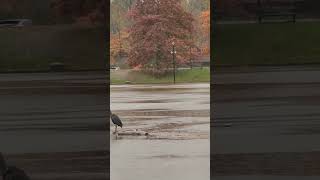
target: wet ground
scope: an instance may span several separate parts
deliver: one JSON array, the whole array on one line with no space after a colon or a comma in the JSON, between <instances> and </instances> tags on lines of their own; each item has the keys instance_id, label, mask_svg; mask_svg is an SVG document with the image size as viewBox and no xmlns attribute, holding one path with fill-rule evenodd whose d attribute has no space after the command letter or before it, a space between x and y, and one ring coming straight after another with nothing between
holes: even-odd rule
<instances>
[{"instance_id":1,"label":"wet ground","mask_svg":"<svg viewBox=\"0 0 320 180\"><path fill-rule=\"evenodd\" d=\"M109 142L106 111L108 107L106 92L106 76L104 72L81 72L77 73L51 73L17 74L0 74L0 150L5 156L9 164L15 165L23 169L35 180L58 179L64 180L97 179L105 180L108 165L107 150Z\"/></svg>"},{"instance_id":2,"label":"wet ground","mask_svg":"<svg viewBox=\"0 0 320 180\"><path fill-rule=\"evenodd\" d=\"M117 139L115 135L111 134L111 167L110 171L112 180L175 180L179 179L188 180L198 179L201 180L209 180L210 170L209 158L210 142L209 138L210 92L209 84L181 84L179 85L127 85L111 86L111 108L113 112L121 117L123 122L123 128L119 129L119 133L137 131L147 132L149 136L123 136L119 135ZM111 126L112 131L115 129Z\"/></svg>"},{"instance_id":3,"label":"wet ground","mask_svg":"<svg viewBox=\"0 0 320 180\"><path fill-rule=\"evenodd\" d=\"M212 144L212 171L215 179L219 180L258 179L315 179L320 177L320 145L319 141L320 137L320 113L319 109L320 101L320 66L282 66L280 67L264 67L232 68L216 69L213 76L213 105Z\"/></svg>"}]
</instances>

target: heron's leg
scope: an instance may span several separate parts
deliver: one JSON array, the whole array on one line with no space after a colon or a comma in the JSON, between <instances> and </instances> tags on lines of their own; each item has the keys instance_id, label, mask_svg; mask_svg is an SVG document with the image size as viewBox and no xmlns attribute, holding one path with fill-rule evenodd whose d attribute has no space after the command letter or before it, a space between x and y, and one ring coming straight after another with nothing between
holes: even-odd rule
<instances>
[{"instance_id":1,"label":"heron's leg","mask_svg":"<svg viewBox=\"0 0 320 180\"><path fill-rule=\"evenodd\" d=\"M115 133L117 133L117 125L115 125Z\"/></svg>"}]
</instances>

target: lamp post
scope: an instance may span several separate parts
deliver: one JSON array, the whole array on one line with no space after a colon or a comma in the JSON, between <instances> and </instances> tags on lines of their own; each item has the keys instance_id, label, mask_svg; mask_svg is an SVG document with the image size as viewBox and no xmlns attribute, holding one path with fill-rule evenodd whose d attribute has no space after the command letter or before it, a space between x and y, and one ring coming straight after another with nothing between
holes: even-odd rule
<instances>
[{"instance_id":1,"label":"lamp post","mask_svg":"<svg viewBox=\"0 0 320 180\"><path fill-rule=\"evenodd\" d=\"M172 42L172 51L171 52L173 60L173 71L174 83L175 85L176 80L176 76L175 78L176 75L176 71L175 73L176 69L175 71L176 67L175 56L176 53L175 48L175 44L176 43Z\"/></svg>"}]
</instances>

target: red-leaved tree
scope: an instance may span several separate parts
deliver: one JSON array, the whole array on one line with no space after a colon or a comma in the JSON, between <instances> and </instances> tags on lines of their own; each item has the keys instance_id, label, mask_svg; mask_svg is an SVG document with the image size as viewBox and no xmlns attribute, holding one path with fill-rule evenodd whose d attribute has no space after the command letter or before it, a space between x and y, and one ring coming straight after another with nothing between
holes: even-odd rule
<instances>
[{"instance_id":1,"label":"red-leaved tree","mask_svg":"<svg viewBox=\"0 0 320 180\"><path fill-rule=\"evenodd\" d=\"M179 0L137 0L135 4L128 14L133 23L133 24L129 29L129 36L130 48L128 62L131 67L141 67L145 69L151 69L159 71L172 67L172 54L170 53L172 49L172 42L175 42L176 52L176 64L187 63L189 60L190 47L194 47L194 43L192 38L194 30L193 25L194 20L191 14L185 11L182 7Z\"/></svg>"},{"instance_id":2,"label":"red-leaved tree","mask_svg":"<svg viewBox=\"0 0 320 180\"><path fill-rule=\"evenodd\" d=\"M201 28L202 32L202 36L203 40L202 39L201 47L202 55L209 55L210 51L210 10L206 10L202 12L201 11L200 18Z\"/></svg>"}]
</instances>

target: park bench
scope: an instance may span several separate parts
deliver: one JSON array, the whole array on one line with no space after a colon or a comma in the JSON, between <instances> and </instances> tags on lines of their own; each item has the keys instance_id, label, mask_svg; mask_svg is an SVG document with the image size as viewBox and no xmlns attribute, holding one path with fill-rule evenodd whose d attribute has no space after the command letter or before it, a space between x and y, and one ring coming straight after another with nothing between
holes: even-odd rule
<instances>
[{"instance_id":1,"label":"park bench","mask_svg":"<svg viewBox=\"0 0 320 180\"><path fill-rule=\"evenodd\" d=\"M288 18L290 21L291 22L295 23L296 21L297 11L296 12L297 6L296 0L287 1L265 0L258 0L257 3L257 15L259 23L262 23L262 20L267 18L270 17L277 17Z\"/></svg>"}]
</instances>

